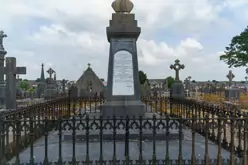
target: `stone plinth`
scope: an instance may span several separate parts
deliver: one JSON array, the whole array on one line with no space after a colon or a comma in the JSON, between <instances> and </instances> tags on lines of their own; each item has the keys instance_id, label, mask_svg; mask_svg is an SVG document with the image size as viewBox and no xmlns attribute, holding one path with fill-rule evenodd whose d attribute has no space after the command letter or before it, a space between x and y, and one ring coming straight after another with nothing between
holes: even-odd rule
<instances>
[{"instance_id":1,"label":"stone plinth","mask_svg":"<svg viewBox=\"0 0 248 165\"><path fill-rule=\"evenodd\" d=\"M113 115L117 117L125 116L129 116L131 117L135 116L136 118L140 116L143 116L145 112L145 108L144 104L140 101L110 101L108 102L107 102L103 105L102 114L105 117L112 117Z\"/></svg>"},{"instance_id":2,"label":"stone plinth","mask_svg":"<svg viewBox=\"0 0 248 165\"><path fill-rule=\"evenodd\" d=\"M226 100L233 99L234 99L238 100L240 97L241 90L238 88L229 88L231 89L226 89L225 92L225 96Z\"/></svg>"},{"instance_id":3,"label":"stone plinth","mask_svg":"<svg viewBox=\"0 0 248 165\"><path fill-rule=\"evenodd\" d=\"M52 99L56 97L57 91L55 81L52 80L48 80L48 83L44 92L44 99L47 100Z\"/></svg>"},{"instance_id":4,"label":"stone plinth","mask_svg":"<svg viewBox=\"0 0 248 165\"><path fill-rule=\"evenodd\" d=\"M177 83L176 81L173 85L172 83L171 89L172 87L172 97L181 98L185 98L184 87L183 83L179 81Z\"/></svg>"}]
</instances>

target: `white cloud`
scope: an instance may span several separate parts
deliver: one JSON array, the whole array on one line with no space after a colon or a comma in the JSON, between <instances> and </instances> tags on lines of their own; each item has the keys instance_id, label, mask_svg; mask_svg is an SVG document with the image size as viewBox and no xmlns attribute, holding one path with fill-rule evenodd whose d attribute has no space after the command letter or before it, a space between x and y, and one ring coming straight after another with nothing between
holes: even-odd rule
<instances>
[{"instance_id":1,"label":"white cloud","mask_svg":"<svg viewBox=\"0 0 248 165\"><path fill-rule=\"evenodd\" d=\"M41 23L38 28L34 28L28 33L22 34L22 38L18 38L13 45L11 40L6 39L5 48L9 51L8 56L16 56L19 63L28 67L28 77L37 78L40 74L40 67L41 63L45 64L46 69L51 66L57 71L57 77L60 78L78 79L87 66L87 63L92 63L93 70L101 77L107 77L107 72L109 44L107 41L105 31L113 11L111 7L112 0L73 0L69 1L65 0L55 0L51 1L45 0L22 0L18 1L12 0L0 0L0 4L4 3L4 7L0 5L0 24L3 29L10 32L9 36L14 35L18 32L18 28L26 24L32 25L33 21L41 18L47 21L46 23ZM170 64L174 63L175 59L179 58L186 66L182 73L182 78L190 76L197 80L216 79L226 79L225 76L228 72L227 66L219 60L219 56L217 52L206 49L210 45L205 45L204 38L200 38L201 34L210 29L218 35L218 30L225 29L225 25L230 23L229 18L224 17L220 13L228 9L237 11L239 6L245 5L246 1L238 0L237 4L230 0L225 0L221 3L217 0L156 0L144 2L144 0L132 0L135 5L134 12L139 25L142 27L142 34L138 41L138 52L140 67L138 67L146 72L150 78L162 78L171 75L175 75L173 71L169 69ZM243 69L235 69L236 78L240 79L244 77ZM172 38L173 44L165 35L169 32L176 36ZM159 38L153 36L157 31L164 32ZM223 51L223 47L219 47L217 51ZM220 22L226 22L226 24L219 23Z\"/></svg>"}]
</instances>

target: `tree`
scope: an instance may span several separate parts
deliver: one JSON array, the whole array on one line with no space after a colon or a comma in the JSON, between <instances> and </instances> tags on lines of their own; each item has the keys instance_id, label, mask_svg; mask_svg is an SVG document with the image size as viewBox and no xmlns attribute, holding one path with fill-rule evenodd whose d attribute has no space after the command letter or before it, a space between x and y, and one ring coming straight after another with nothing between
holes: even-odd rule
<instances>
[{"instance_id":1,"label":"tree","mask_svg":"<svg viewBox=\"0 0 248 165\"><path fill-rule=\"evenodd\" d=\"M169 90L170 89L172 85L173 83L174 85L175 79L172 77L170 76L166 78L164 83L165 85L167 81L168 85Z\"/></svg>"},{"instance_id":2,"label":"tree","mask_svg":"<svg viewBox=\"0 0 248 165\"><path fill-rule=\"evenodd\" d=\"M42 79L38 78L37 77L36 82L40 82L41 80Z\"/></svg>"},{"instance_id":3,"label":"tree","mask_svg":"<svg viewBox=\"0 0 248 165\"><path fill-rule=\"evenodd\" d=\"M20 86L20 87L22 90L27 91L30 87L29 82L28 84L28 80L24 79L26 80L21 81Z\"/></svg>"},{"instance_id":4,"label":"tree","mask_svg":"<svg viewBox=\"0 0 248 165\"><path fill-rule=\"evenodd\" d=\"M147 75L141 70L140 69L139 74L140 83L141 85L145 84L146 80L149 84L148 78L147 80Z\"/></svg>"},{"instance_id":5,"label":"tree","mask_svg":"<svg viewBox=\"0 0 248 165\"><path fill-rule=\"evenodd\" d=\"M220 60L225 62L229 67L229 68L233 66L234 67L236 68L237 67L247 66L248 62L248 25L243 32L242 32L238 35L233 37L229 46L225 48L226 50L223 55L220 56Z\"/></svg>"},{"instance_id":6,"label":"tree","mask_svg":"<svg viewBox=\"0 0 248 165\"><path fill-rule=\"evenodd\" d=\"M196 83L196 81L194 80L192 80L192 83Z\"/></svg>"}]
</instances>

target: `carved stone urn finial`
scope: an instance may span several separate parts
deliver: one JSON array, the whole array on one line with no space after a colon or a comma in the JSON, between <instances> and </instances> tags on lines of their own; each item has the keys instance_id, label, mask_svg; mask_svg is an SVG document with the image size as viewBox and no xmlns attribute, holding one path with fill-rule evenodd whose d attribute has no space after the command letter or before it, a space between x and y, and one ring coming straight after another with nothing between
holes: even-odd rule
<instances>
[{"instance_id":1,"label":"carved stone urn finial","mask_svg":"<svg viewBox=\"0 0 248 165\"><path fill-rule=\"evenodd\" d=\"M132 10L134 6L132 2L129 0L116 0L112 3L112 7L116 13L130 13Z\"/></svg>"}]
</instances>

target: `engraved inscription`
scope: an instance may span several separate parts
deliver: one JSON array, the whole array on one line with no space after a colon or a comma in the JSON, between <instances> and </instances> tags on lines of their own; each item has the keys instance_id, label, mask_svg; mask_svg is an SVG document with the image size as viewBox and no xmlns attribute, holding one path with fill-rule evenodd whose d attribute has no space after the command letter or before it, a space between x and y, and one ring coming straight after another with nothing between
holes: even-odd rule
<instances>
[{"instance_id":1,"label":"engraved inscription","mask_svg":"<svg viewBox=\"0 0 248 165\"><path fill-rule=\"evenodd\" d=\"M112 94L116 96L116 95L123 96L134 95L134 89L133 70L133 66L132 55L130 52L122 50L123 51L118 51L118 52L114 54L113 76L113 85Z\"/></svg>"}]
</instances>

